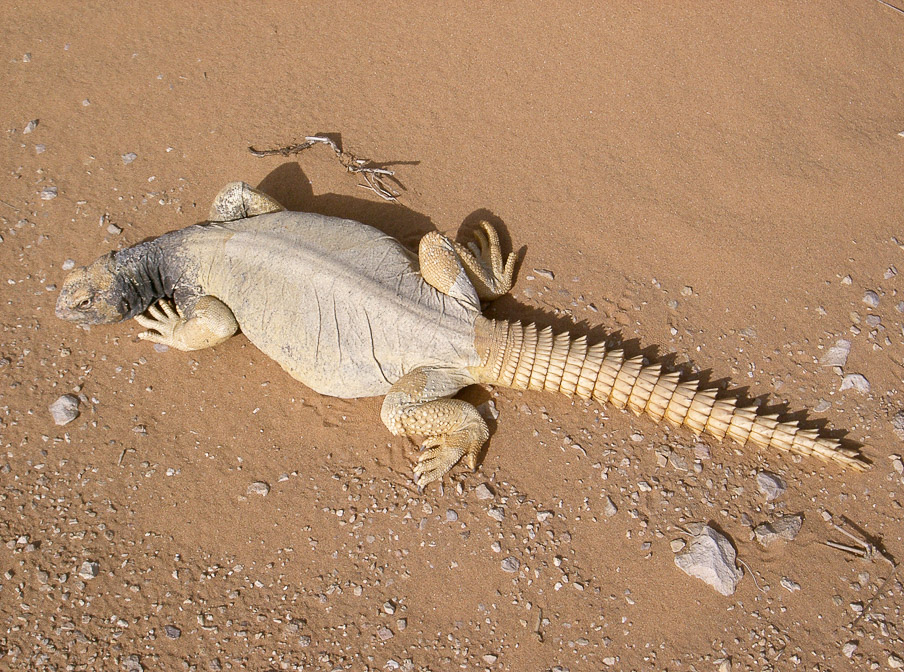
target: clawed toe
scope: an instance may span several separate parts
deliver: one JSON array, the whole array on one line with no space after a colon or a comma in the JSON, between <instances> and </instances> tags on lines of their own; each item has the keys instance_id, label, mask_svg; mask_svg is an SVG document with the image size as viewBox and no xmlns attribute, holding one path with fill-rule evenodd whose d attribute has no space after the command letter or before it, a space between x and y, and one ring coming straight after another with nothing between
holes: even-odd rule
<instances>
[{"instance_id":1,"label":"clawed toe","mask_svg":"<svg viewBox=\"0 0 904 672\"><path fill-rule=\"evenodd\" d=\"M147 330L138 334L140 339L168 345L172 345L173 337L176 327L184 321L175 305L170 301L162 299L147 308L147 315L137 315L134 319Z\"/></svg>"}]
</instances>

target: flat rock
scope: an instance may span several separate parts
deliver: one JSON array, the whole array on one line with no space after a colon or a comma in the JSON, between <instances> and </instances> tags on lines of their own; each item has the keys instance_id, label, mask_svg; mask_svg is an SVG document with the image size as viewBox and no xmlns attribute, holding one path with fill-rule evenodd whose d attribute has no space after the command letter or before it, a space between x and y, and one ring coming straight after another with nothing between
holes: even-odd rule
<instances>
[{"instance_id":1,"label":"flat rock","mask_svg":"<svg viewBox=\"0 0 904 672\"><path fill-rule=\"evenodd\" d=\"M840 391L844 391L849 389L853 389L862 394L867 394L870 390L870 384L866 377L858 373L854 373L844 375L841 382Z\"/></svg>"},{"instance_id":2,"label":"flat rock","mask_svg":"<svg viewBox=\"0 0 904 672\"><path fill-rule=\"evenodd\" d=\"M779 497L785 492L786 488L784 481L777 475L770 472L762 471L757 474L757 485L760 492L765 495L767 500L771 501Z\"/></svg>"},{"instance_id":3,"label":"flat rock","mask_svg":"<svg viewBox=\"0 0 904 672\"><path fill-rule=\"evenodd\" d=\"M754 528L754 534L758 542L765 546L767 546L778 540L792 541L797 537L802 525L802 516L798 515L783 515L770 522L763 523Z\"/></svg>"},{"instance_id":4,"label":"flat rock","mask_svg":"<svg viewBox=\"0 0 904 672\"><path fill-rule=\"evenodd\" d=\"M845 367L851 348L851 342L844 339L839 339L834 346L829 348L820 360L820 364L824 366L835 367Z\"/></svg>"},{"instance_id":5,"label":"flat rock","mask_svg":"<svg viewBox=\"0 0 904 672\"><path fill-rule=\"evenodd\" d=\"M737 584L743 576L743 571L736 566L736 553L729 539L707 525L697 524L689 527L694 534L686 550L675 557L675 564L688 575L702 580L723 595L728 596L733 594Z\"/></svg>"},{"instance_id":6,"label":"flat rock","mask_svg":"<svg viewBox=\"0 0 904 672\"><path fill-rule=\"evenodd\" d=\"M71 394L67 394L61 396L49 406L50 413L56 425L65 425L74 420L79 416L79 402L78 398Z\"/></svg>"}]
</instances>

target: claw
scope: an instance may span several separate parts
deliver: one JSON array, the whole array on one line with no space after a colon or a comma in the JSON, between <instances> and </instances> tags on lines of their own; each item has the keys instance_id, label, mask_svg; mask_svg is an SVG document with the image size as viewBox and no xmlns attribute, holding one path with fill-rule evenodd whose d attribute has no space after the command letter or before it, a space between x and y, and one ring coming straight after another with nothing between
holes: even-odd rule
<instances>
[{"instance_id":1,"label":"claw","mask_svg":"<svg viewBox=\"0 0 904 672\"><path fill-rule=\"evenodd\" d=\"M134 320L147 330L138 334L140 339L171 346L174 346L174 335L176 329L184 320L176 305L166 299L162 299L147 308L147 315L137 315Z\"/></svg>"}]
</instances>

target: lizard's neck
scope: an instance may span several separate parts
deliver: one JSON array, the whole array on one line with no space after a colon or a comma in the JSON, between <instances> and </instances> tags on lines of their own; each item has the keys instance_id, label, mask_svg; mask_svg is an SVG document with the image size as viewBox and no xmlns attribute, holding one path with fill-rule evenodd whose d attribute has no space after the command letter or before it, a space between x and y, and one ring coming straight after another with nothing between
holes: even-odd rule
<instances>
[{"instance_id":1,"label":"lizard's neck","mask_svg":"<svg viewBox=\"0 0 904 672\"><path fill-rule=\"evenodd\" d=\"M115 260L121 277L124 282L121 290L129 309L123 319L128 319L143 312L156 301L167 296L172 296L175 279L169 271L163 254L158 243L159 238L138 244L115 253Z\"/></svg>"}]
</instances>

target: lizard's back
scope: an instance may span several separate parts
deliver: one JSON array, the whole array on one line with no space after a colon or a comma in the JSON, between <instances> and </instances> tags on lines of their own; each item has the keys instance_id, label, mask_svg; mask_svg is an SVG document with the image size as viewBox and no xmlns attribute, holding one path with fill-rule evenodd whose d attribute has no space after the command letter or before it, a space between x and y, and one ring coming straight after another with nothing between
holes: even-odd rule
<instances>
[{"instance_id":1,"label":"lizard's back","mask_svg":"<svg viewBox=\"0 0 904 672\"><path fill-rule=\"evenodd\" d=\"M332 396L355 397L385 394L392 383L414 368L431 365L468 367L475 365L474 324L479 313L428 285L420 275L416 257L386 234L358 222L308 213L278 212L226 223L189 228L179 250L193 261L194 273L188 273L204 292L219 298L232 310L245 336L291 374L318 392Z\"/></svg>"}]
</instances>

